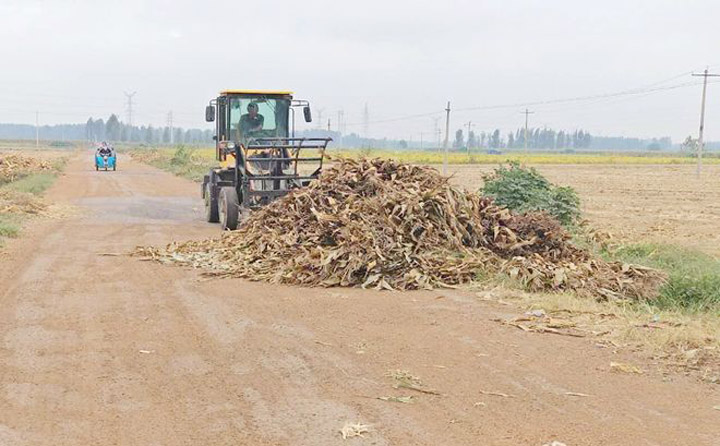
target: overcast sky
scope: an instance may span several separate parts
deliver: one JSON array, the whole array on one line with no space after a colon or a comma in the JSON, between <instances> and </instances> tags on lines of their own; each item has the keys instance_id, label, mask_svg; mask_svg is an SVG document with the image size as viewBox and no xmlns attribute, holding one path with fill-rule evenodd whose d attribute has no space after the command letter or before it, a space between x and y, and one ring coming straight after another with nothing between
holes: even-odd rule
<instances>
[{"instance_id":1,"label":"overcast sky","mask_svg":"<svg viewBox=\"0 0 720 446\"><path fill-rule=\"evenodd\" d=\"M344 110L348 131L363 131L363 106L368 103L371 137L433 138L434 116L441 117L446 101L452 101L451 129L472 120L476 131L499 127L505 131L523 125L522 104L650 88L641 94L532 105L531 125L570 129L583 128L602 135L671 136L676 141L697 132L701 90L699 80L688 73L709 65L720 71L719 1L561 0L407 1L393 0L333 1L85 0L0 0L0 122L34 123L37 109L42 123L83 122L90 116L106 118L113 111L125 119L125 91L135 91L135 123L165 124L167 112L173 109L176 125L202 128L204 106L219 90L227 88L287 89L312 102L315 117L331 118L334 128L338 110ZM707 132L709 139L720 139L720 84L708 86Z\"/></svg>"}]
</instances>

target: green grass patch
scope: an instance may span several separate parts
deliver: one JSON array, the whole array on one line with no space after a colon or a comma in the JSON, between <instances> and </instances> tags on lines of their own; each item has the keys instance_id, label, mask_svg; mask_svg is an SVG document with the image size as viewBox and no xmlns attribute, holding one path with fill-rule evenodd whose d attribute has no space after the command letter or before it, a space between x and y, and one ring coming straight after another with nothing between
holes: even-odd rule
<instances>
[{"instance_id":1,"label":"green grass patch","mask_svg":"<svg viewBox=\"0 0 720 446\"><path fill-rule=\"evenodd\" d=\"M137 149L131 152L132 156L136 159L140 161L170 172L178 176L197 182L201 181L211 168L216 167L218 163L215 159L200 155L196 149L185 146L178 146L174 150L164 149Z\"/></svg>"},{"instance_id":2,"label":"green grass patch","mask_svg":"<svg viewBox=\"0 0 720 446\"><path fill-rule=\"evenodd\" d=\"M56 174L44 172L42 173L31 174L17 180L5 186L8 189L18 192L29 193L35 195L39 195L43 193L52 185L56 178Z\"/></svg>"},{"instance_id":3,"label":"green grass patch","mask_svg":"<svg viewBox=\"0 0 720 446\"><path fill-rule=\"evenodd\" d=\"M649 266L665 271L668 275L668 281L660 291L660 295L653 305L663 309L681 309L696 312L720 312L720 260L704 253L684 248L667 245L645 243L631 245L619 248L609 255L612 259L621 261Z\"/></svg>"},{"instance_id":4,"label":"green grass patch","mask_svg":"<svg viewBox=\"0 0 720 446\"><path fill-rule=\"evenodd\" d=\"M21 209L15 213L0 213L0 247L4 238L13 238L18 236L21 230L23 220L28 217L24 213L23 207L36 200L53 184L57 177L55 172L44 171L46 172L33 173L29 174L9 183L0 186L0 204L9 204ZM56 165L53 166L56 171L60 170L65 164L65 160L58 160Z\"/></svg>"},{"instance_id":5,"label":"green grass patch","mask_svg":"<svg viewBox=\"0 0 720 446\"><path fill-rule=\"evenodd\" d=\"M3 237L10 238L17 237L19 233L21 228L17 216L10 214L0 214L0 244Z\"/></svg>"}]
</instances>

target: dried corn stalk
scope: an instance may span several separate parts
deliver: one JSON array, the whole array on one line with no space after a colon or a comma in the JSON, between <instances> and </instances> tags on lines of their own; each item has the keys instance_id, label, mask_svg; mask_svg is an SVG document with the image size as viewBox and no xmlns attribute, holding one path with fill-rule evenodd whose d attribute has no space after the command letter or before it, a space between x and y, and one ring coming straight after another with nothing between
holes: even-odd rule
<instances>
[{"instance_id":1,"label":"dried corn stalk","mask_svg":"<svg viewBox=\"0 0 720 446\"><path fill-rule=\"evenodd\" d=\"M385 159L361 160L341 159L307 188L297 190L257 211L237 230L216 239L172 244L163 249L138 247L137 254L161 261L207 269L210 275L239 277L254 280L315 286L356 286L398 290L454 286L471 281L480 273L505 272L535 290L573 290L604 298L627 296L635 298L653 297L663 278L657 271L633 266L606 262L573 245L567 232L549 215L537 212L518 215L495 205L490 198L459 190L449 185L447 179L428 167L408 165Z\"/></svg>"},{"instance_id":2,"label":"dried corn stalk","mask_svg":"<svg viewBox=\"0 0 720 446\"><path fill-rule=\"evenodd\" d=\"M8 154L0 154L0 184L11 182L21 177L34 172L52 170L51 165L46 161L41 160L17 154L10 153Z\"/></svg>"}]
</instances>

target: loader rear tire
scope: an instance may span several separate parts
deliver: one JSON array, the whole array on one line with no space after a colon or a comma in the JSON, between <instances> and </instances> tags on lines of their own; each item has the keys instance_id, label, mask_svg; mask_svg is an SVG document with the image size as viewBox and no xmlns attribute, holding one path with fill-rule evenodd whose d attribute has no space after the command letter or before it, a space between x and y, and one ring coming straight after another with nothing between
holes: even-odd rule
<instances>
[{"instance_id":1,"label":"loader rear tire","mask_svg":"<svg viewBox=\"0 0 720 446\"><path fill-rule=\"evenodd\" d=\"M206 221L211 223L215 223L219 222L218 207L218 200L217 196L212 193L212 184L208 183L205 190L204 196Z\"/></svg>"},{"instance_id":2,"label":"loader rear tire","mask_svg":"<svg viewBox=\"0 0 720 446\"><path fill-rule=\"evenodd\" d=\"M239 213L239 200L237 192L234 187L221 187L218 205L220 223L223 230L237 230Z\"/></svg>"}]
</instances>

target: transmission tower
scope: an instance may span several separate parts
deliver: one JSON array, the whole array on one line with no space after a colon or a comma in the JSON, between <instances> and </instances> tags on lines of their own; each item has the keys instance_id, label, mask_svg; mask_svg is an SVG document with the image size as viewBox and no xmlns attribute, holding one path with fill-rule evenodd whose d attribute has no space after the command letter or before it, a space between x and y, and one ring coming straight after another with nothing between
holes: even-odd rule
<instances>
[{"instance_id":1,"label":"transmission tower","mask_svg":"<svg viewBox=\"0 0 720 446\"><path fill-rule=\"evenodd\" d=\"M173 112L169 110L167 117L167 126L169 129L169 142L171 145L174 144L174 139L173 118Z\"/></svg>"},{"instance_id":2,"label":"transmission tower","mask_svg":"<svg viewBox=\"0 0 720 446\"><path fill-rule=\"evenodd\" d=\"M132 127L133 123L132 119L133 115L133 98L136 93L137 92L127 93L129 92L124 92L125 95L127 99L126 111L127 113L127 122L128 126Z\"/></svg>"}]
</instances>

